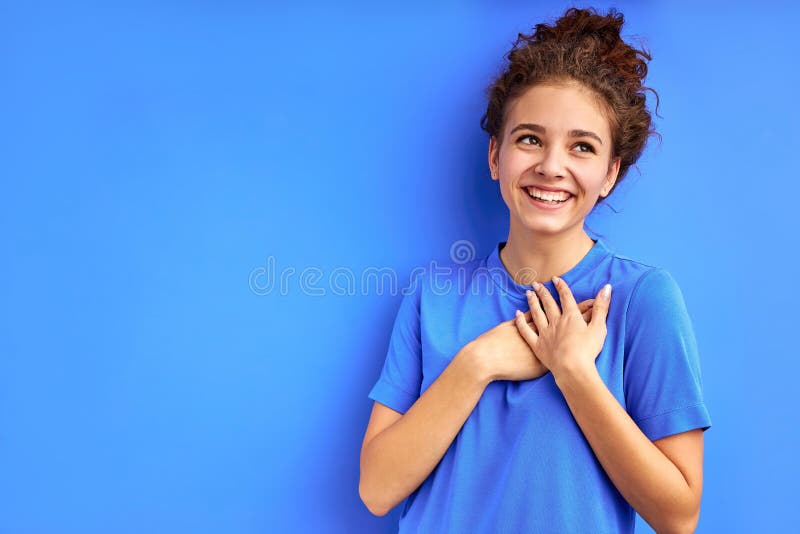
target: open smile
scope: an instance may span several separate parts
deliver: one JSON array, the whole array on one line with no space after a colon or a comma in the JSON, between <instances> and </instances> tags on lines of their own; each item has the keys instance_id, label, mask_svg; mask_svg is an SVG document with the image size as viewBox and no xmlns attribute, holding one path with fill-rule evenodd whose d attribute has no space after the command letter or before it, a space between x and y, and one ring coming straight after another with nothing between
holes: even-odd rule
<instances>
[{"instance_id":1,"label":"open smile","mask_svg":"<svg viewBox=\"0 0 800 534\"><path fill-rule=\"evenodd\" d=\"M552 211L561 209L569 203L575 196L568 192L550 193L543 193L531 187L522 187L523 193L531 204L536 207L543 210Z\"/></svg>"}]
</instances>

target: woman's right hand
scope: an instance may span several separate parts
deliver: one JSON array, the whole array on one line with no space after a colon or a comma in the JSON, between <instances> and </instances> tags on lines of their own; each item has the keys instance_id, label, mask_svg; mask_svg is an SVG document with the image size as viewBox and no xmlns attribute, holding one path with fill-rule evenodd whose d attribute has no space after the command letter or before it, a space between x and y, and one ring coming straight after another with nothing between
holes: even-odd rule
<instances>
[{"instance_id":1,"label":"woman's right hand","mask_svg":"<svg viewBox=\"0 0 800 534\"><path fill-rule=\"evenodd\" d=\"M482 375L486 377L488 381L501 380L529 380L544 375L548 370L539 360L533 352L527 342L520 335L514 319L502 322L478 336L468 344L469 352L473 359L473 363L479 367ZM586 322L590 321L594 299L588 299L577 304ZM537 331L529 309L525 314L525 320Z\"/></svg>"}]
</instances>

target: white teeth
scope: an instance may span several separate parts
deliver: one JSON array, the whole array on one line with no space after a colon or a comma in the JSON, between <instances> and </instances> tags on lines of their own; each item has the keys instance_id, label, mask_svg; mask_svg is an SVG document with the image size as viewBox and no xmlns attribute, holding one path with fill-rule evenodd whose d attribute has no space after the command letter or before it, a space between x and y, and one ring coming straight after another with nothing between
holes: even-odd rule
<instances>
[{"instance_id":1,"label":"white teeth","mask_svg":"<svg viewBox=\"0 0 800 534\"><path fill-rule=\"evenodd\" d=\"M550 201L563 201L567 200L570 196L570 194L565 192L560 192L556 193L552 192L547 192L531 187L527 188L528 193L531 197L536 198L543 200Z\"/></svg>"}]
</instances>

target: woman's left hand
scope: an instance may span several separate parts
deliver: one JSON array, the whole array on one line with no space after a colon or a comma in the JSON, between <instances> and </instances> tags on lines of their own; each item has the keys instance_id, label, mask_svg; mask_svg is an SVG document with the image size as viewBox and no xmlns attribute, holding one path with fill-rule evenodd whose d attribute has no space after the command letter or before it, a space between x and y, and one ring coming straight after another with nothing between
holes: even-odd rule
<instances>
[{"instance_id":1,"label":"woman's left hand","mask_svg":"<svg viewBox=\"0 0 800 534\"><path fill-rule=\"evenodd\" d=\"M563 374L583 371L588 367L595 368L595 361L603 346L607 332L606 321L610 300L610 285L608 285L608 296L603 296L603 288L599 291L593 303L590 322L586 322L567 284L562 279L554 277L553 281L559 294L562 310L558 305L546 287L540 283L536 292L528 291L528 300L535 329L527 322L523 313L518 310L515 322L519 332L529 345L536 356L553 374L557 378Z\"/></svg>"}]
</instances>

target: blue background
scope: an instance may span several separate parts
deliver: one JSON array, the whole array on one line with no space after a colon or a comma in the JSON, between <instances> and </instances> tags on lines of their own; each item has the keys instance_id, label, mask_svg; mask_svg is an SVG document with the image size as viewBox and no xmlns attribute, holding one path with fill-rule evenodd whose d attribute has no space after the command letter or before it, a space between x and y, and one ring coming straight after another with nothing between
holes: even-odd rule
<instances>
[{"instance_id":1,"label":"blue background","mask_svg":"<svg viewBox=\"0 0 800 534\"><path fill-rule=\"evenodd\" d=\"M484 92L517 32L560 15L569 4L559 2L457 2L377 7L371 3L272 5L249 2L169 2L146 4L4 2L0 8L0 176L0 270L0 532L66 532L394 532L400 507L384 518L371 516L357 492L360 447L372 403L367 397L382 365L401 292L360 285L343 295L330 290L336 267L358 275L370 267L392 269L403 284L414 267L449 259L451 243L468 239L481 255L507 236L508 214L486 164L487 137L478 124L485 107ZM617 2L626 16L623 37L641 36L653 54L648 81L661 97L656 126L660 132L610 202L588 220L619 253L668 268L683 289L701 350L705 394L714 425L707 433L703 508L698 532L784 532L795 526L798 431L796 315L798 179L798 8L787 3L675 2ZM284 291L263 289L271 256L273 273L296 269Z\"/></svg>"}]
</instances>

